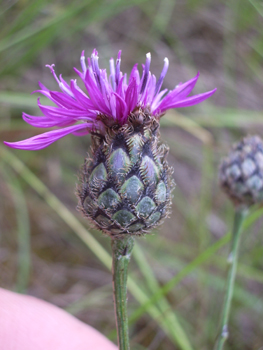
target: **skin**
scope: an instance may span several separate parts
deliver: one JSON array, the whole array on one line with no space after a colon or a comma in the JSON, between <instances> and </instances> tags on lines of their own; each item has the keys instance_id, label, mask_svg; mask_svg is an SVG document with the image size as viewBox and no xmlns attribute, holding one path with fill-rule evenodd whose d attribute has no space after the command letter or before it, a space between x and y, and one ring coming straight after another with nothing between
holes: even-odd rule
<instances>
[{"instance_id":1,"label":"skin","mask_svg":"<svg viewBox=\"0 0 263 350\"><path fill-rule=\"evenodd\" d=\"M6 350L45 350L49 349L56 350L117 350L117 347L101 334L91 327L78 320L69 314L55 306L43 301L30 296L22 295L2 289L0 287L0 348Z\"/></svg>"}]
</instances>

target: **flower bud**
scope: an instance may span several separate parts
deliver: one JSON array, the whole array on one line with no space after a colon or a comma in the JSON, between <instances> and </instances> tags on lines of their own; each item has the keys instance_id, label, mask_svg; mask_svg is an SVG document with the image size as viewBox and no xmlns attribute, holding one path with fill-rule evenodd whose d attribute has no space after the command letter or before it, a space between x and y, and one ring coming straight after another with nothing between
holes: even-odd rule
<instances>
[{"instance_id":1,"label":"flower bud","mask_svg":"<svg viewBox=\"0 0 263 350\"><path fill-rule=\"evenodd\" d=\"M259 136L248 136L243 139L234 145L228 156L222 161L219 172L219 178L220 184L224 192L228 195L235 205L242 205L249 206L263 201L263 142Z\"/></svg>"}]
</instances>

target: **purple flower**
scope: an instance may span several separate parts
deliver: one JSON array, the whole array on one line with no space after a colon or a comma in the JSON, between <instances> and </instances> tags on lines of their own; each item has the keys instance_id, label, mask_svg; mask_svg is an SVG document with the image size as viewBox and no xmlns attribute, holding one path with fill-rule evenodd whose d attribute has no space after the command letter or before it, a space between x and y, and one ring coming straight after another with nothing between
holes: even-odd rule
<instances>
[{"instance_id":1,"label":"purple flower","mask_svg":"<svg viewBox=\"0 0 263 350\"><path fill-rule=\"evenodd\" d=\"M47 65L50 69L60 88L61 92L50 90L39 82L40 90L36 90L48 98L57 106L43 106L38 98L38 105L44 116L33 116L23 113L23 119L32 126L43 128L58 127L59 129L49 131L19 142L3 142L13 148L32 150L38 150L46 147L61 138L71 133L77 136L82 136L94 131L105 134L105 127L116 125L121 126L127 122L130 114L138 108L145 109L153 116L159 120L166 110L173 108L188 107L199 103L210 97L217 89L201 94L187 97L193 89L200 74L185 83L181 83L168 93L166 89L161 91L161 87L168 68L169 62L167 58L164 59L164 66L158 81L150 71L151 56L148 52L141 78L136 63L132 70L129 78L120 71L121 51L119 51L115 65L113 57L110 61L110 73L109 78L105 69L99 69L98 54L95 48L90 58L86 61L83 50L80 60L82 71L75 70L82 80L86 88L87 94L79 88L76 80L71 80L70 84L63 80L62 75L58 78L52 65Z\"/></svg>"}]
</instances>

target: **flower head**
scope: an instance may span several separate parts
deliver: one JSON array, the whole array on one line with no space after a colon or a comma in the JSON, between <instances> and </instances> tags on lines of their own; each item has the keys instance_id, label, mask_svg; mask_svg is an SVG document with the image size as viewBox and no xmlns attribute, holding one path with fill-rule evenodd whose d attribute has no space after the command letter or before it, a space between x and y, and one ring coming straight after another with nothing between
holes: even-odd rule
<instances>
[{"instance_id":1,"label":"flower head","mask_svg":"<svg viewBox=\"0 0 263 350\"><path fill-rule=\"evenodd\" d=\"M249 206L254 204L263 202L263 142L261 138L255 135L256 136L247 136L233 146L227 157L222 160L219 171L219 178L220 184L224 192L226 193L236 206Z\"/></svg>"},{"instance_id":2,"label":"flower head","mask_svg":"<svg viewBox=\"0 0 263 350\"><path fill-rule=\"evenodd\" d=\"M142 77L135 63L128 80L127 74L120 71L121 51L119 51L115 64L114 59L110 59L110 76L107 75L106 69L100 69L98 53L95 48L91 56L86 62L83 50L80 60L81 70L74 69L82 80L86 88L86 92L82 91L77 84L77 80L71 80L69 85L61 76L57 76L54 69L54 64L48 65L61 91L51 91L39 82L40 90L36 90L49 99L57 106L43 106L38 98L38 105L44 116L33 116L23 113L23 119L29 124L36 127L45 128L58 127L59 129L49 131L19 142L5 142L5 144L13 148L29 150L38 150L46 147L61 138L69 134L73 134L77 136L82 136L94 131L105 134L105 127L122 126L127 122L130 115L138 108L147 111L158 120L168 109L191 106L199 103L210 97L216 90L188 97L196 84L199 74L185 83L181 83L168 93L167 89L161 90L162 84L168 69L169 63L168 59L164 58L164 66L158 81L150 71L151 53L146 54L146 61L142 68Z\"/></svg>"}]
</instances>

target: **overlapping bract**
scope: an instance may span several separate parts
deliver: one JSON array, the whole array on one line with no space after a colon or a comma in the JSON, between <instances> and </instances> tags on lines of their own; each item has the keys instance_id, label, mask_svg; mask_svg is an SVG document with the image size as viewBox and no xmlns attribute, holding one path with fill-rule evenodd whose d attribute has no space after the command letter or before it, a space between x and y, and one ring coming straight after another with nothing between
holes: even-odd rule
<instances>
[{"instance_id":1,"label":"overlapping bract","mask_svg":"<svg viewBox=\"0 0 263 350\"><path fill-rule=\"evenodd\" d=\"M105 126L105 119L111 125L124 125L133 111L137 108L146 109L157 119L163 115L166 110L173 108L188 107L199 103L210 97L217 89L201 94L187 97L193 89L200 74L185 83L181 83L168 93L167 89L161 91L161 87L169 65L168 59L164 58L164 67L158 80L149 70L151 58L150 52L146 56L146 62L142 69L141 77L136 63L132 70L129 78L120 71L121 51L119 51L115 65L113 59L110 60L110 74L108 78L106 69L100 69L98 62L98 53L95 48L90 58L86 61L83 50L80 60L82 71L75 70L82 80L88 93L83 92L79 87L76 80L71 80L69 85L60 74L59 79L54 70L54 65L48 66L60 87L61 92L48 90L43 84L39 83L40 88L39 92L51 100L56 106L43 106L38 98L38 105L44 116L33 116L23 113L23 119L30 125L41 128L59 127L60 128L30 138L19 142L5 142L5 144L13 148L29 150L38 150L46 147L61 138L71 133L77 136L81 136L89 133L93 130L104 134Z\"/></svg>"}]
</instances>

